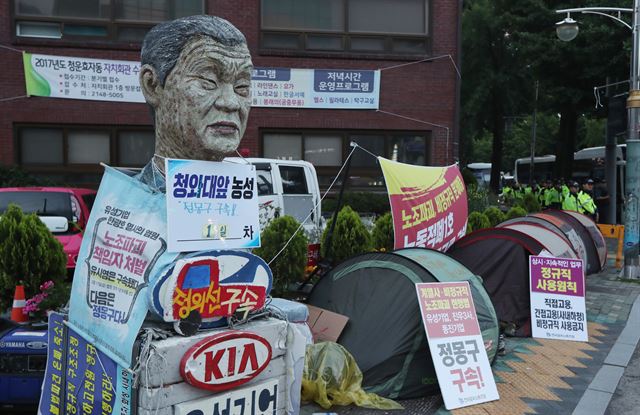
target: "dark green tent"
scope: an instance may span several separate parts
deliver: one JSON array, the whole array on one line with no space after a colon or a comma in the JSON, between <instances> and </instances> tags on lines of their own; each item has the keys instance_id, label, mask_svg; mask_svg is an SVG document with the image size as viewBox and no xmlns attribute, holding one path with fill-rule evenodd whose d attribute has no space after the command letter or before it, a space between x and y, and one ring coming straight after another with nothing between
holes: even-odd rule
<instances>
[{"instance_id":1,"label":"dark green tent","mask_svg":"<svg viewBox=\"0 0 640 415\"><path fill-rule=\"evenodd\" d=\"M437 251L419 248L411 248L388 253L370 253L354 257L340 264L317 283L309 298L309 304L348 316L350 320L338 340L354 357L363 373L365 389L393 399L415 398L438 393L439 389L424 330L414 284L421 282L442 282L469 281L480 326L490 361L494 358L497 348L499 329L495 311L480 279L457 261Z\"/></svg>"}]
</instances>

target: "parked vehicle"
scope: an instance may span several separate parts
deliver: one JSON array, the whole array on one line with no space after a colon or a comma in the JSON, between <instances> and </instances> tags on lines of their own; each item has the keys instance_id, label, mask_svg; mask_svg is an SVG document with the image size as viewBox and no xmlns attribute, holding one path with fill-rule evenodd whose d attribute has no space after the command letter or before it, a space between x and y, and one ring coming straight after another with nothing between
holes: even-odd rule
<instances>
[{"instance_id":1,"label":"parked vehicle","mask_svg":"<svg viewBox=\"0 0 640 415\"><path fill-rule=\"evenodd\" d=\"M308 253L309 259L308 266L315 265L319 255L319 239L321 234L322 220L320 201L321 197L316 171L313 165L307 161L297 160L287 160L260 158L228 158L225 160L237 163L250 163L256 166L257 187L259 200L259 212L260 226L264 229L272 219L285 215L289 215L295 218L298 222L303 223L303 227L309 239Z\"/></svg>"},{"instance_id":2,"label":"parked vehicle","mask_svg":"<svg viewBox=\"0 0 640 415\"><path fill-rule=\"evenodd\" d=\"M0 319L0 406L0 410L25 409L34 408L38 403L46 365L47 355L47 335L46 326L42 325L37 327L29 326L19 326L7 320Z\"/></svg>"},{"instance_id":3,"label":"parked vehicle","mask_svg":"<svg viewBox=\"0 0 640 415\"><path fill-rule=\"evenodd\" d=\"M0 188L0 215L7 209L9 204L16 204L26 213L36 213L62 245L67 258L67 269L71 270L75 268L77 257L80 249L82 238L82 232L86 225L96 194L96 190L76 188L54 187L16 187L12 188Z\"/></svg>"}]
</instances>

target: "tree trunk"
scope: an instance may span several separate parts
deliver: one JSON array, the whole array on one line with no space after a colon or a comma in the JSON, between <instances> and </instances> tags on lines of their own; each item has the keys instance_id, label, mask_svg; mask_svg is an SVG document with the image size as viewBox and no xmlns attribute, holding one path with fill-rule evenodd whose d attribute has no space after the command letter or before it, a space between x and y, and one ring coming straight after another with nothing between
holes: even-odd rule
<instances>
[{"instance_id":1,"label":"tree trunk","mask_svg":"<svg viewBox=\"0 0 640 415\"><path fill-rule=\"evenodd\" d=\"M504 112L498 102L493 114L492 132L493 136L491 161L492 169L491 167L490 187L494 192L498 192L500 185L500 175L502 167L503 146L504 132Z\"/></svg>"},{"instance_id":2,"label":"tree trunk","mask_svg":"<svg viewBox=\"0 0 640 415\"><path fill-rule=\"evenodd\" d=\"M562 108L560 114L561 119L559 128L558 139L556 146L556 158L554 170L555 178L558 179L563 178L567 180L571 179L573 171L573 160L575 149L577 130L577 113L574 106L569 105Z\"/></svg>"}]
</instances>

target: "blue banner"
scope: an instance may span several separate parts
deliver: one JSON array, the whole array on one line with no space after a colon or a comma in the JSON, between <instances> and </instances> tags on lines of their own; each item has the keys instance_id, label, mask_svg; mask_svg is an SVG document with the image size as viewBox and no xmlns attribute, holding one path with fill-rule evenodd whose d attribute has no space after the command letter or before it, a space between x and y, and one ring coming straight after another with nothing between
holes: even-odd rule
<instances>
[{"instance_id":1,"label":"blue banner","mask_svg":"<svg viewBox=\"0 0 640 415\"><path fill-rule=\"evenodd\" d=\"M49 344L47 365L38 412L39 415L52 415L73 414L96 415L108 414L127 415L131 414L132 400L132 377L129 371L121 367L106 355L98 350L77 333L65 326L63 314L53 313L49 319Z\"/></svg>"},{"instance_id":2,"label":"blue banner","mask_svg":"<svg viewBox=\"0 0 640 415\"><path fill-rule=\"evenodd\" d=\"M132 353L134 343L148 310L147 295L148 285L154 277L154 271L173 261L176 255L166 254L166 203L164 194L152 191L140 181L112 168L107 167L100 186L84 236L74 276L70 304L69 325L97 348L124 367L132 368Z\"/></svg>"}]
</instances>

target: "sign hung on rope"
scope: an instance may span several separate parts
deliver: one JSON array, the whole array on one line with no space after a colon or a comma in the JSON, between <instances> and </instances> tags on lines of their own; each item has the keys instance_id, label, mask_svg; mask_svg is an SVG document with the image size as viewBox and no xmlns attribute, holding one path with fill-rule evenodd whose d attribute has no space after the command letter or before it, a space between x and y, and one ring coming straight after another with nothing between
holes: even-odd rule
<instances>
[{"instance_id":1,"label":"sign hung on rope","mask_svg":"<svg viewBox=\"0 0 640 415\"><path fill-rule=\"evenodd\" d=\"M74 275L70 303L69 324L99 349L125 367L131 368L133 345L147 313L147 292L150 281L154 276L153 269L172 262L176 255L166 254L166 204L164 194L151 192L148 187L138 180L107 166L102 180L83 239Z\"/></svg>"},{"instance_id":2,"label":"sign hung on rope","mask_svg":"<svg viewBox=\"0 0 640 415\"><path fill-rule=\"evenodd\" d=\"M291 108L360 109L379 109L380 70L265 68L258 67L253 70L251 84L252 107ZM27 95L45 97L103 101L145 103L145 99L142 94L139 83L140 62L103 59L35 54L23 52L23 63Z\"/></svg>"},{"instance_id":3,"label":"sign hung on rope","mask_svg":"<svg viewBox=\"0 0 640 415\"><path fill-rule=\"evenodd\" d=\"M535 256L529 256L532 337L579 341L588 341L585 295L585 287L583 263L582 259L572 259Z\"/></svg>"},{"instance_id":4,"label":"sign hung on rope","mask_svg":"<svg viewBox=\"0 0 640 415\"><path fill-rule=\"evenodd\" d=\"M312 69L266 68L257 67L253 69L251 91L253 107L307 108L346 109L379 109L380 77L380 70Z\"/></svg>"},{"instance_id":5,"label":"sign hung on rope","mask_svg":"<svg viewBox=\"0 0 640 415\"><path fill-rule=\"evenodd\" d=\"M467 223L467 196L465 186L457 165L442 167L418 166L401 163L378 157L384 175L390 202L394 231L394 249L410 247L425 247L445 251L457 240L465 236Z\"/></svg>"},{"instance_id":6,"label":"sign hung on rope","mask_svg":"<svg viewBox=\"0 0 640 415\"><path fill-rule=\"evenodd\" d=\"M499 399L498 392L484 345L469 284L465 281L446 283L417 283L416 288L421 314L427 337L430 351L446 409L450 410Z\"/></svg>"},{"instance_id":7,"label":"sign hung on rope","mask_svg":"<svg viewBox=\"0 0 640 415\"><path fill-rule=\"evenodd\" d=\"M131 373L87 342L84 338L64 325L64 315L53 312L49 317L49 327L48 332L49 344L47 364L38 411L38 415L53 414L76 414L99 415L105 413L124 415L130 414L133 401L132 392L133 379Z\"/></svg>"},{"instance_id":8,"label":"sign hung on rope","mask_svg":"<svg viewBox=\"0 0 640 415\"><path fill-rule=\"evenodd\" d=\"M207 338L197 343L190 348L181 359L180 370L182 378L188 383L199 388L214 391L221 391L238 387L254 378L265 369L271 360L272 352L269 342L257 334L243 331L226 331Z\"/></svg>"},{"instance_id":9,"label":"sign hung on rope","mask_svg":"<svg viewBox=\"0 0 640 415\"><path fill-rule=\"evenodd\" d=\"M258 201L255 165L191 160L166 159L165 163L167 175L167 208L168 252L184 252L216 249L255 248L260 246L260 234Z\"/></svg>"}]
</instances>

